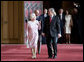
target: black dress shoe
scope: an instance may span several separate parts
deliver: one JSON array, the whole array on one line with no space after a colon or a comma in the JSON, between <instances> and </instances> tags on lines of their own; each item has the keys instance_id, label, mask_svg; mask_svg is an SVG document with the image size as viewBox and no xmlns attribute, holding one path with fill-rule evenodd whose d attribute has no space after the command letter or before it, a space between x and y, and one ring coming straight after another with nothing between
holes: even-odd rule
<instances>
[{"instance_id":1,"label":"black dress shoe","mask_svg":"<svg viewBox=\"0 0 84 62\"><path fill-rule=\"evenodd\" d=\"M56 54L53 58L53 59L57 57Z\"/></svg>"},{"instance_id":2,"label":"black dress shoe","mask_svg":"<svg viewBox=\"0 0 84 62\"><path fill-rule=\"evenodd\" d=\"M53 58L51 57L53 56L49 57L47 58Z\"/></svg>"}]
</instances>

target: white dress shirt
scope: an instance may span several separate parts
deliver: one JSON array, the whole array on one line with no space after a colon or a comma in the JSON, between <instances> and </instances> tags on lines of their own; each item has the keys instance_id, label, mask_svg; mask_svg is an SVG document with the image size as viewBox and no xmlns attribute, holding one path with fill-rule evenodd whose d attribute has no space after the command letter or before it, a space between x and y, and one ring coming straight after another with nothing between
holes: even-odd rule
<instances>
[{"instance_id":1,"label":"white dress shirt","mask_svg":"<svg viewBox=\"0 0 84 62\"><path fill-rule=\"evenodd\" d=\"M60 17L62 21L62 14L60 14Z\"/></svg>"},{"instance_id":2,"label":"white dress shirt","mask_svg":"<svg viewBox=\"0 0 84 62\"><path fill-rule=\"evenodd\" d=\"M44 17L47 17L47 14L44 14Z\"/></svg>"}]
</instances>

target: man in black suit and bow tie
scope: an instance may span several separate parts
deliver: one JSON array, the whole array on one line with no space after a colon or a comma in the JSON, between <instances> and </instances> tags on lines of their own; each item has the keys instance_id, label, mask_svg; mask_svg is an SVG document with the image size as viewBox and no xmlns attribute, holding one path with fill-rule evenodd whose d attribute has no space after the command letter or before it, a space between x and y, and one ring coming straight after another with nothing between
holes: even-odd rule
<instances>
[{"instance_id":1,"label":"man in black suit and bow tie","mask_svg":"<svg viewBox=\"0 0 84 62\"><path fill-rule=\"evenodd\" d=\"M44 26L44 32L43 30L45 37L46 35L46 40L48 51L48 55L49 57L47 58L56 58L57 54L57 40L60 36L61 37L60 31L61 33L60 26L60 22L58 16L54 16L54 14L55 10L52 8L51 7L48 11L48 15L50 15L45 19ZM54 51L54 57L52 54L52 49L51 44L52 44ZM52 43L51 41L52 39Z\"/></svg>"}]
</instances>

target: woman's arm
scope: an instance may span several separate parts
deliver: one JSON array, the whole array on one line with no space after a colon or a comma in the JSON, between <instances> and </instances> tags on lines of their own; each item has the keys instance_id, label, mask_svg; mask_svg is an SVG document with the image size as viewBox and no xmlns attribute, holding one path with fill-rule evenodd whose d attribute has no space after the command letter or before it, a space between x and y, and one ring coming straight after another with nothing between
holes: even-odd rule
<instances>
[{"instance_id":1,"label":"woman's arm","mask_svg":"<svg viewBox=\"0 0 84 62\"><path fill-rule=\"evenodd\" d=\"M29 23L27 23L27 37L29 40L29 34L28 33L30 32L31 28Z\"/></svg>"},{"instance_id":2,"label":"woman's arm","mask_svg":"<svg viewBox=\"0 0 84 62\"><path fill-rule=\"evenodd\" d=\"M38 21L38 29L41 30L41 21Z\"/></svg>"}]
</instances>

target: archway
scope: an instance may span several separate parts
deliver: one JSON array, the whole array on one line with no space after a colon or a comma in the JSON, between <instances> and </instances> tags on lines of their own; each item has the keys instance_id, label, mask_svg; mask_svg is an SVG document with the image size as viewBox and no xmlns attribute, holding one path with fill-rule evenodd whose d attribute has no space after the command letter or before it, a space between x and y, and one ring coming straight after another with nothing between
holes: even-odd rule
<instances>
[{"instance_id":1,"label":"archway","mask_svg":"<svg viewBox=\"0 0 84 62\"><path fill-rule=\"evenodd\" d=\"M30 13L34 12L37 8L40 12L41 15L43 11L43 1L24 1L24 43L26 43L27 39L27 33L26 35L27 31L27 21L29 21L29 17Z\"/></svg>"}]
</instances>

